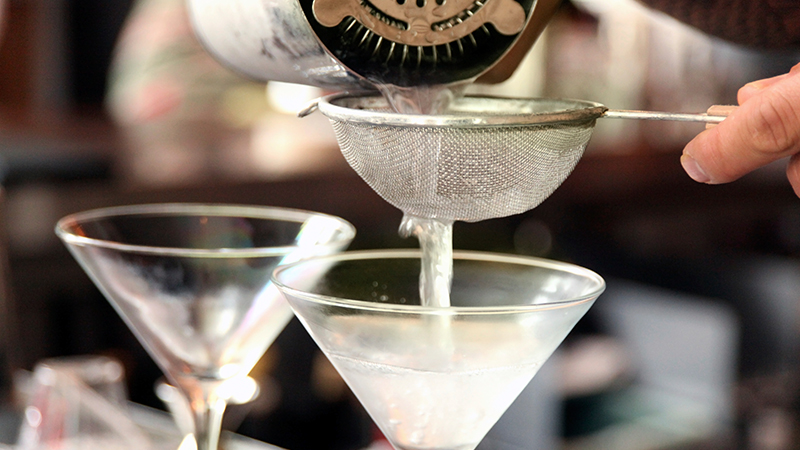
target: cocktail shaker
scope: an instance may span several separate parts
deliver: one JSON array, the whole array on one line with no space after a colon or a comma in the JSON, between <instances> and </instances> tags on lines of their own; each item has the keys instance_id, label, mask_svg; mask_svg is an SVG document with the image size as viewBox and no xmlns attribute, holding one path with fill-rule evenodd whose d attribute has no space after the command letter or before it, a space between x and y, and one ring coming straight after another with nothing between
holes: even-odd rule
<instances>
[{"instance_id":1,"label":"cocktail shaker","mask_svg":"<svg viewBox=\"0 0 800 450\"><path fill-rule=\"evenodd\" d=\"M212 56L230 68L257 80L291 82L338 90L371 88L376 85L386 84L407 87L447 84L474 79L495 63L515 41L527 22L537 0L187 0L191 19L197 36Z\"/></svg>"},{"instance_id":2,"label":"cocktail shaker","mask_svg":"<svg viewBox=\"0 0 800 450\"><path fill-rule=\"evenodd\" d=\"M187 0L190 17L197 37L211 55L228 68L259 81L279 81L303 84L333 89L349 89L370 86L364 79L335 60L319 42L305 16L298 0Z\"/></svg>"}]
</instances>

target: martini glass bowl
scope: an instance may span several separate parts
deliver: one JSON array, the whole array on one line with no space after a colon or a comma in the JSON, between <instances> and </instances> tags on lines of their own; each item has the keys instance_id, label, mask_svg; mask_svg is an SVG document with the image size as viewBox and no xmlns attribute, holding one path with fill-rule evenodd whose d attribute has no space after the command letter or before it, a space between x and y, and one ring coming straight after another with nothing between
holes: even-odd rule
<instances>
[{"instance_id":1,"label":"martini glass bowl","mask_svg":"<svg viewBox=\"0 0 800 450\"><path fill-rule=\"evenodd\" d=\"M330 360L396 450L473 450L606 287L601 276L581 267L548 260L486 253L454 252L451 307L421 306L419 291L420 252L407 250L352 252L312 259L276 268L273 279L313 338Z\"/></svg>"},{"instance_id":2,"label":"martini glass bowl","mask_svg":"<svg viewBox=\"0 0 800 450\"><path fill-rule=\"evenodd\" d=\"M194 422L193 436L199 450L217 450L223 412L227 401L294 314L270 280L274 268L280 264L337 252L345 248L355 235L354 228L344 220L328 215L290 209L250 206L188 204L154 204L100 209L66 216L57 223L56 232L76 259L120 315L168 378L185 396L192 410Z\"/></svg>"}]
</instances>

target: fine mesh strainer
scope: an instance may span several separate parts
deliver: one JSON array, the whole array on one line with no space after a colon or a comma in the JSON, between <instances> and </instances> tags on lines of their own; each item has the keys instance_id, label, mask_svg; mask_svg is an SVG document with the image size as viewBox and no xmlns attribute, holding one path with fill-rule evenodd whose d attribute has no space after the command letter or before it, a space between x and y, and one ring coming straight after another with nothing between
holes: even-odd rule
<instances>
[{"instance_id":1,"label":"fine mesh strainer","mask_svg":"<svg viewBox=\"0 0 800 450\"><path fill-rule=\"evenodd\" d=\"M484 97L464 97L453 101L445 115L413 115L392 112L383 97L372 95L334 95L319 100L301 115L310 114L316 107L330 119L343 155L351 166L380 196L405 213L420 217L472 222L524 212L538 206L566 179L582 156L591 136L596 119L602 117L639 118L720 122L725 116L617 111L612 111L598 103L575 100L551 99L519 99Z\"/></svg>"}]
</instances>

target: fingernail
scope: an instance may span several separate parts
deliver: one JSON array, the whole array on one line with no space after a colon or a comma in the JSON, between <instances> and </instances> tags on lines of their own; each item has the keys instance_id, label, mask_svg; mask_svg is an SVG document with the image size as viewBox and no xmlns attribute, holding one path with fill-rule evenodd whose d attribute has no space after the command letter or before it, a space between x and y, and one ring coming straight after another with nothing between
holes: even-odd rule
<instances>
[{"instance_id":1,"label":"fingernail","mask_svg":"<svg viewBox=\"0 0 800 450\"><path fill-rule=\"evenodd\" d=\"M681 157L680 161L683 168L688 175L695 181L701 183L708 183L711 181L709 176L705 172L697 162L696 160L689 155L684 153Z\"/></svg>"}]
</instances>

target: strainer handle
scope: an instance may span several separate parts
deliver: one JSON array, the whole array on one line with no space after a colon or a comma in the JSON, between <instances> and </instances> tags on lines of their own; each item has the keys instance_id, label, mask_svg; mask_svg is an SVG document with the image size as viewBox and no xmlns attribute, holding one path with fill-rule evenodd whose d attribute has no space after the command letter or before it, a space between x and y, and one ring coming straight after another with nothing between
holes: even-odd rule
<instances>
[{"instance_id":1,"label":"strainer handle","mask_svg":"<svg viewBox=\"0 0 800 450\"><path fill-rule=\"evenodd\" d=\"M319 103L321 99L318 98L311 101L307 104L300 110L296 113L299 118L303 118L312 114L319 109Z\"/></svg>"},{"instance_id":2,"label":"strainer handle","mask_svg":"<svg viewBox=\"0 0 800 450\"><path fill-rule=\"evenodd\" d=\"M628 119L651 120L681 121L692 122L704 122L708 124L716 124L722 121L737 108L736 106L722 105L715 105L708 109L707 113L677 113L650 111L626 110L621 110L609 109L604 113L602 117L611 118Z\"/></svg>"}]
</instances>

